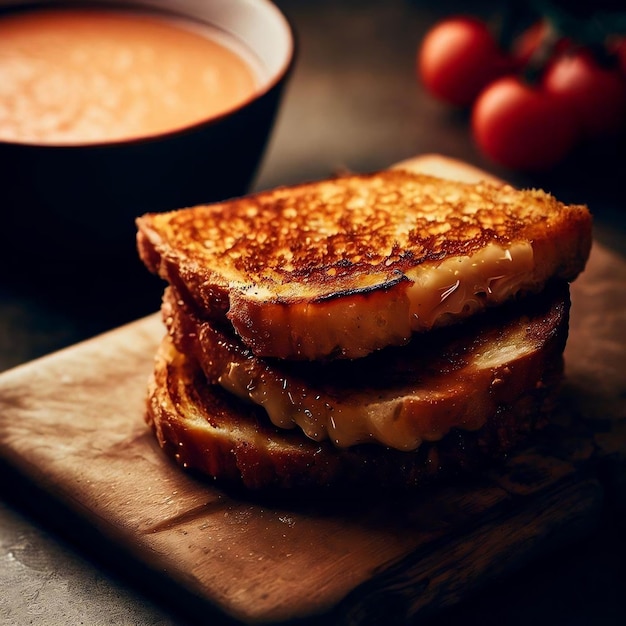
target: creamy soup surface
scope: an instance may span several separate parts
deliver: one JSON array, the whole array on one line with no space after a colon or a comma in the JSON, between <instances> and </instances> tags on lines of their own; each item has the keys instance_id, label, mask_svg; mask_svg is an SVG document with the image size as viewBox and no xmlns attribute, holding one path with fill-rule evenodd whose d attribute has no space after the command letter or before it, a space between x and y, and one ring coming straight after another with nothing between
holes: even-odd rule
<instances>
[{"instance_id":1,"label":"creamy soup surface","mask_svg":"<svg viewBox=\"0 0 626 626\"><path fill-rule=\"evenodd\" d=\"M130 139L182 128L228 111L249 99L258 88L258 74L221 33L208 27L197 27L192 23L161 17L155 14L85 9L54 9L17 13L0 18L0 140L47 144L80 144Z\"/></svg>"}]
</instances>

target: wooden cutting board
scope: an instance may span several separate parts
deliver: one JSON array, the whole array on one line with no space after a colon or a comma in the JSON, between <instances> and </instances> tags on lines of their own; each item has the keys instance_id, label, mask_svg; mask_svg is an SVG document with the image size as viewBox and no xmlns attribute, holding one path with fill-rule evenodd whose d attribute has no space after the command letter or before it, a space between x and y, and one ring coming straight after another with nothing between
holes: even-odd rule
<instances>
[{"instance_id":1,"label":"wooden cutting board","mask_svg":"<svg viewBox=\"0 0 626 626\"><path fill-rule=\"evenodd\" d=\"M67 512L98 532L124 558L134 560L154 574L155 590L175 587L196 597L212 611L244 623L265 623L307 618L356 624L411 619L453 603L489 581L594 528L607 487L592 470L599 464L622 471L626 454L626 417L624 413L626 346L626 261L596 245L586 272L573 286L573 308L563 403L555 428L532 447L519 452L505 465L458 484L441 486L402 498L372 497L338 501L256 500L221 491L186 474L164 457L143 421L145 390L155 351L164 331L157 314L0 375L0 456L18 472L46 492ZM438 156L414 160L410 166L471 178L476 172Z\"/></svg>"}]
</instances>

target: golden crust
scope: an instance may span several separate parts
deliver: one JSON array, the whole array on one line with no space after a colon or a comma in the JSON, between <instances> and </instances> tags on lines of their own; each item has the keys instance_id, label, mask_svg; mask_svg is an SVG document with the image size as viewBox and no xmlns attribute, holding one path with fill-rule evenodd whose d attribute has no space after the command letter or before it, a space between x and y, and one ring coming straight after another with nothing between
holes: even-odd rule
<instances>
[{"instance_id":1,"label":"golden crust","mask_svg":"<svg viewBox=\"0 0 626 626\"><path fill-rule=\"evenodd\" d=\"M138 219L138 249L146 265L176 287L183 298L194 305L209 319L223 319L226 313L245 343L259 355L286 358L358 357L390 344L399 345L408 341L412 331L412 314L406 293L415 279L411 272L424 267L437 267L444 258L469 257L493 243L505 248L517 242L533 242L534 266L523 288L539 290L551 277L573 280L584 267L591 244L591 218L586 206L564 205L542 191L523 191L492 183L460 183L402 171L385 171L281 188L214 205L205 205L163 214L148 214ZM345 318L348 311L357 311L348 327L336 329L324 320ZM381 320L375 311L387 308L389 319ZM323 337L324 327L335 334Z\"/></svg>"},{"instance_id":2,"label":"golden crust","mask_svg":"<svg viewBox=\"0 0 626 626\"><path fill-rule=\"evenodd\" d=\"M152 248L169 259L178 261L186 270L204 273L205 282L230 290L236 284L242 287L271 286L272 294L288 300L329 296L354 289L366 289L382 282L394 282L412 267L452 256L469 255L493 240L505 244L539 237L585 226L590 221L586 207L561 203L542 190L519 191L505 185L483 182L476 184L447 181L430 176L390 170L367 175L356 175L277 189L218 204L204 205L167 213L145 215L137 220L143 248Z\"/></svg>"}]
</instances>

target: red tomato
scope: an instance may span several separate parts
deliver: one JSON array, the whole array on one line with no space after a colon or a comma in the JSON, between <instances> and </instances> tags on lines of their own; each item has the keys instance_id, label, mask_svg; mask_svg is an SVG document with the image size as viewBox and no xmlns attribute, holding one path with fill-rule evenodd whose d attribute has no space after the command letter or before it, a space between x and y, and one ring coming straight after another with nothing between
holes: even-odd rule
<instances>
[{"instance_id":1,"label":"red tomato","mask_svg":"<svg viewBox=\"0 0 626 626\"><path fill-rule=\"evenodd\" d=\"M590 55L584 52L559 57L548 67L542 79L542 85L545 92L565 98L578 116L581 127L588 138L596 138L617 133L626 126L626 80L617 68L611 69L600 66Z\"/></svg>"},{"instance_id":2,"label":"red tomato","mask_svg":"<svg viewBox=\"0 0 626 626\"><path fill-rule=\"evenodd\" d=\"M472 114L472 129L477 146L490 158L500 164L513 169L530 170L546 170L560 162L574 146L577 139L577 127L575 118L562 100L532 88L516 77L504 77L494 82L481 93L474 106Z\"/></svg>"},{"instance_id":3,"label":"red tomato","mask_svg":"<svg viewBox=\"0 0 626 626\"><path fill-rule=\"evenodd\" d=\"M417 70L426 89L436 97L454 105L463 106L470 105L479 93L488 83L512 69L512 60L502 52L485 24L477 19L469 17L458 17L445 20L434 27L425 37L418 52L417 61Z\"/></svg>"}]
</instances>

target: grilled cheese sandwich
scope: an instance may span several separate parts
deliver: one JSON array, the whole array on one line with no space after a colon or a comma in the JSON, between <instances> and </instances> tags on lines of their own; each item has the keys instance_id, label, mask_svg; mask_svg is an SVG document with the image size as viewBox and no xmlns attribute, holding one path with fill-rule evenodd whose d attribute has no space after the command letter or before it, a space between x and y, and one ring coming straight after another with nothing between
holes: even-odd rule
<instances>
[{"instance_id":1,"label":"grilled cheese sandwich","mask_svg":"<svg viewBox=\"0 0 626 626\"><path fill-rule=\"evenodd\" d=\"M474 468L503 455L541 424L555 401L562 372L569 313L569 283L584 269L591 245L591 215L583 205L565 205L541 190L521 191L493 182L463 183L405 171L383 171L285 187L234 200L138 218L138 251L146 266L168 282L162 306L167 335L158 352L148 394L147 419L162 446L181 466L198 469L216 479L253 488L354 485L374 480L380 486L415 486L451 472Z\"/></svg>"}]
</instances>

